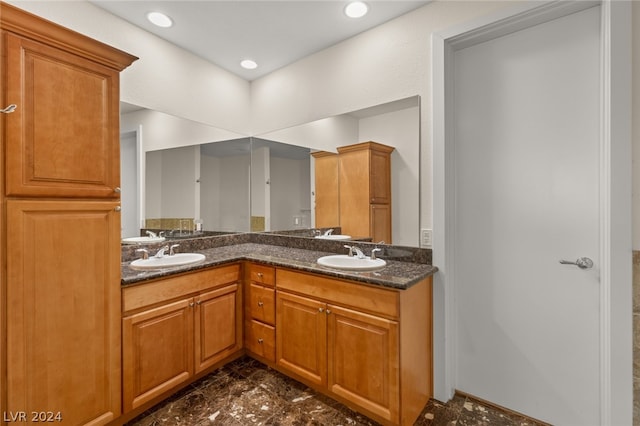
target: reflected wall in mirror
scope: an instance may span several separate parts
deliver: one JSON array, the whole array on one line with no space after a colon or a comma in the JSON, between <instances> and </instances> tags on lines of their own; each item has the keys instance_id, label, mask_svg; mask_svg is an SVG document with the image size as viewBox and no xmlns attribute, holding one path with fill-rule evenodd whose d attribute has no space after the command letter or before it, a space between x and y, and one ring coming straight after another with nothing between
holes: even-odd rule
<instances>
[{"instance_id":1,"label":"reflected wall in mirror","mask_svg":"<svg viewBox=\"0 0 640 426\"><path fill-rule=\"evenodd\" d=\"M337 153L337 148L367 141L372 141L395 148L391 155L392 240L393 244L415 247L419 246L420 216L420 96L414 96L406 98L289 128L260 135L261 138L310 147L315 150ZM315 209L317 200L312 198L312 221L315 227ZM312 197L315 193L314 180L312 176ZM314 177L315 162L313 158L311 168Z\"/></svg>"},{"instance_id":2,"label":"reflected wall in mirror","mask_svg":"<svg viewBox=\"0 0 640 426\"><path fill-rule=\"evenodd\" d=\"M392 158L392 215L393 245L419 246L419 163L420 157L419 96L404 99L252 137L248 137L159 112L122 104L121 130L122 134L122 160L122 236L137 236L150 218L179 218L202 222L204 230L237 232L290 230L315 227L314 162L310 151L338 152L336 148L370 140L394 147ZM134 147L125 150L125 143Z\"/></svg>"}]
</instances>

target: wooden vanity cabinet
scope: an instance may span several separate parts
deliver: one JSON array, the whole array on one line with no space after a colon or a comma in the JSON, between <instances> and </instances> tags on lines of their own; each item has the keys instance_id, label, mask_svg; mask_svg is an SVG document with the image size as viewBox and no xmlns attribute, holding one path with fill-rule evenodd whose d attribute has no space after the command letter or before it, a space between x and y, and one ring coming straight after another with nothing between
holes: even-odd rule
<instances>
[{"instance_id":1,"label":"wooden vanity cabinet","mask_svg":"<svg viewBox=\"0 0 640 426\"><path fill-rule=\"evenodd\" d=\"M276 307L275 298L275 268L270 266L247 262L245 266L245 331L244 340L247 351L258 359L271 363L275 362L275 311Z\"/></svg>"},{"instance_id":2,"label":"wooden vanity cabinet","mask_svg":"<svg viewBox=\"0 0 640 426\"><path fill-rule=\"evenodd\" d=\"M39 411L59 412L64 424L107 424L121 414L120 242L119 183L119 73L134 61L135 57L0 1L0 56L3 60L0 75L0 109L15 103L16 111L0 115L0 171L2 175L0 221L0 305L3 313L0 320L0 361L0 411L13 413Z\"/></svg>"},{"instance_id":3,"label":"wooden vanity cabinet","mask_svg":"<svg viewBox=\"0 0 640 426\"><path fill-rule=\"evenodd\" d=\"M123 377L124 411L126 412L146 404L242 351L242 301L240 282L240 264L235 264L202 271L190 273L123 288L123 309L125 313L122 320L123 340Z\"/></svg>"},{"instance_id":4,"label":"wooden vanity cabinet","mask_svg":"<svg viewBox=\"0 0 640 426\"><path fill-rule=\"evenodd\" d=\"M431 327L431 278L426 279L407 290L399 291L278 268L276 284L276 327L277 331L276 364L278 369L341 401L355 409L384 424L395 425L412 425L432 394Z\"/></svg>"}]
</instances>

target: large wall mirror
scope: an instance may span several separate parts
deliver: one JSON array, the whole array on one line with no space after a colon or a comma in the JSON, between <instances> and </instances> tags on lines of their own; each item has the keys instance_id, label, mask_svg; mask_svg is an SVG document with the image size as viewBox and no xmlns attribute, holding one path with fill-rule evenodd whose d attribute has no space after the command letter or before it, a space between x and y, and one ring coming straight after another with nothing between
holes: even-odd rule
<instances>
[{"instance_id":1,"label":"large wall mirror","mask_svg":"<svg viewBox=\"0 0 640 426\"><path fill-rule=\"evenodd\" d=\"M159 112L125 104L121 105L121 130L122 237L138 236L141 228L153 228L162 222L161 228L187 228L196 225L207 231L225 232L276 231L313 228L315 200L314 160L310 153L318 150L336 152L336 148L366 141L375 141L395 148L392 154L392 228L394 245L419 246L420 188L420 99L415 96L252 137L248 137Z\"/></svg>"}]
</instances>

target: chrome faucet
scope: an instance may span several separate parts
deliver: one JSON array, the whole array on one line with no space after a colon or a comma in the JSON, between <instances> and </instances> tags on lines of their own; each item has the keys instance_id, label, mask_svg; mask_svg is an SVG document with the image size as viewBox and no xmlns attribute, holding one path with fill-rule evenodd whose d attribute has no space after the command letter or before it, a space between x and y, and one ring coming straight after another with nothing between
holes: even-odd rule
<instances>
[{"instance_id":1,"label":"chrome faucet","mask_svg":"<svg viewBox=\"0 0 640 426\"><path fill-rule=\"evenodd\" d=\"M377 258L376 255L377 252L381 252L384 251L380 248L377 247L371 250L371 254L370 258L373 260L375 260Z\"/></svg>"},{"instance_id":2,"label":"chrome faucet","mask_svg":"<svg viewBox=\"0 0 640 426\"><path fill-rule=\"evenodd\" d=\"M332 235L332 234L334 230L335 229L329 229L324 232L324 236L327 236Z\"/></svg>"},{"instance_id":3,"label":"chrome faucet","mask_svg":"<svg viewBox=\"0 0 640 426\"><path fill-rule=\"evenodd\" d=\"M169 256L173 256L175 253L174 249L180 246L180 244L174 244L170 246L169 252Z\"/></svg>"},{"instance_id":4,"label":"chrome faucet","mask_svg":"<svg viewBox=\"0 0 640 426\"><path fill-rule=\"evenodd\" d=\"M137 249L136 252L137 254L138 252L142 253L142 259L144 260L148 259L149 255L149 251L147 249L141 248L139 249Z\"/></svg>"},{"instance_id":5,"label":"chrome faucet","mask_svg":"<svg viewBox=\"0 0 640 426\"><path fill-rule=\"evenodd\" d=\"M156 238L157 236L157 234L151 231L147 230L146 233L150 238Z\"/></svg>"},{"instance_id":6,"label":"chrome faucet","mask_svg":"<svg viewBox=\"0 0 640 426\"><path fill-rule=\"evenodd\" d=\"M164 245L166 246L161 247L155 255L154 257L158 258L162 258L165 256L165 252L170 249L169 245Z\"/></svg>"},{"instance_id":7,"label":"chrome faucet","mask_svg":"<svg viewBox=\"0 0 640 426\"><path fill-rule=\"evenodd\" d=\"M366 258L366 257L363 252L359 247L353 246L352 249L353 250L356 252L356 256L358 259L362 259Z\"/></svg>"},{"instance_id":8,"label":"chrome faucet","mask_svg":"<svg viewBox=\"0 0 640 426\"><path fill-rule=\"evenodd\" d=\"M355 246L344 245L345 248L349 249L348 256L352 258L355 254L359 259L363 259L366 257L360 248Z\"/></svg>"}]
</instances>

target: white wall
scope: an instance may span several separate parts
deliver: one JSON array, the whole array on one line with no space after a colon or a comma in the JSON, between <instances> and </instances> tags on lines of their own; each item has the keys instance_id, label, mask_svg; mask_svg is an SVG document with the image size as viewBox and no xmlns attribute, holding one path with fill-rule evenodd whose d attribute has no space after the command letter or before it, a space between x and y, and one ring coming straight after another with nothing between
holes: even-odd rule
<instances>
[{"instance_id":1,"label":"white wall","mask_svg":"<svg viewBox=\"0 0 640 426\"><path fill-rule=\"evenodd\" d=\"M142 151L146 152L163 149L236 139L243 137L243 135L223 129L218 128L153 110L144 109L121 115L121 132L134 131L142 127L144 135Z\"/></svg>"},{"instance_id":2,"label":"white wall","mask_svg":"<svg viewBox=\"0 0 640 426\"><path fill-rule=\"evenodd\" d=\"M419 246L419 212L418 208L419 190L419 150L415 142L420 140L419 123L419 108L415 107L361 119L359 123L359 141L367 141L371 140L397 148L391 154L392 174L392 231L393 245ZM417 208L407 208L407 206L414 206Z\"/></svg>"},{"instance_id":3,"label":"white wall","mask_svg":"<svg viewBox=\"0 0 640 426\"><path fill-rule=\"evenodd\" d=\"M634 2L632 8L633 13L632 20L633 36L632 43L633 55L632 84L632 121L633 125L632 132L633 158L633 219L633 246L634 250L640 250L640 3Z\"/></svg>"},{"instance_id":4,"label":"white wall","mask_svg":"<svg viewBox=\"0 0 640 426\"><path fill-rule=\"evenodd\" d=\"M147 153L146 182L146 218L199 218L199 186L196 182L200 173L200 146L188 146L155 152Z\"/></svg>"},{"instance_id":5,"label":"white wall","mask_svg":"<svg viewBox=\"0 0 640 426\"><path fill-rule=\"evenodd\" d=\"M246 155L240 155L232 157L224 157L220 164L220 175L225 177L220 182L220 200L219 205L220 217L219 221L220 225L216 230L227 231L250 231L250 198L249 194L250 176L250 156ZM205 225L205 229L210 229Z\"/></svg>"},{"instance_id":6,"label":"white wall","mask_svg":"<svg viewBox=\"0 0 640 426\"><path fill-rule=\"evenodd\" d=\"M270 163L271 189L270 193L271 197L271 230L283 230L299 228L307 228L311 227L310 218L310 161L282 158L271 156ZM295 225L294 218L299 217L299 223Z\"/></svg>"},{"instance_id":7,"label":"white wall","mask_svg":"<svg viewBox=\"0 0 640 426\"><path fill-rule=\"evenodd\" d=\"M431 168L430 107L430 38L432 33L512 5L505 1L490 2L480 1L454 1L450 2L434 2L389 22L301 60L252 82L251 115L252 133L260 134L336 115L411 96L420 95L422 100L421 111L421 164L422 170L421 227L432 228Z\"/></svg>"},{"instance_id":8,"label":"white wall","mask_svg":"<svg viewBox=\"0 0 640 426\"><path fill-rule=\"evenodd\" d=\"M103 42L140 58L121 73L121 100L132 104L186 118L245 135L249 134L250 83L196 56L97 7L86 1L23 1L9 0L11 4Z\"/></svg>"},{"instance_id":9,"label":"white wall","mask_svg":"<svg viewBox=\"0 0 640 426\"><path fill-rule=\"evenodd\" d=\"M220 230L222 224L220 209L221 204L220 199L220 186L221 178L220 171L223 158L206 155L201 155L201 166L200 187L201 209L200 216L203 222L203 230Z\"/></svg>"}]
</instances>

